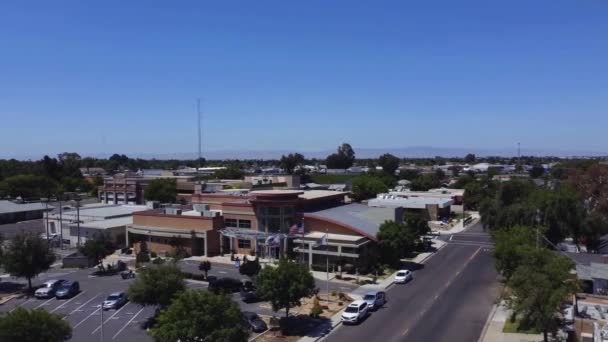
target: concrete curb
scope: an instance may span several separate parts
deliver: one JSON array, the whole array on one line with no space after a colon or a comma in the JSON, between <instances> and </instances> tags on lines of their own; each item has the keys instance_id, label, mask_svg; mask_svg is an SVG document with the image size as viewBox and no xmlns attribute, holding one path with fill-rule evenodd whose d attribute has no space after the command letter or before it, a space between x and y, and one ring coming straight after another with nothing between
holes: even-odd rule
<instances>
[{"instance_id":1,"label":"concrete curb","mask_svg":"<svg viewBox=\"0 0 608 342\"><path fill-rule=\"evenodd\" d=\"M484 339L488 329L497 310L500 304L494 304L490 313L485 323L479 338L477 341L478 342L483 342Z\"/></svg>"}]
</instances>

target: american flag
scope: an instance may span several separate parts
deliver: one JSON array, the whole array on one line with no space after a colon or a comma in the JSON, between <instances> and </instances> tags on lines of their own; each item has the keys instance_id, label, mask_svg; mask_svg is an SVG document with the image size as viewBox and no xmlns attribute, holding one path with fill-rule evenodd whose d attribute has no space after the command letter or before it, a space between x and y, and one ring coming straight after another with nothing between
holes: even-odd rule
<instances>
[{"instance_id":1,"label":"american flag","mask_svg":"<svg viewBox=\"0 0 608 342\"><path fill-rule=\"evenodd\" d=\"M290 227L289 231L291 235L300 235L304 234L304 228L303 224L297 225L299 224L294 224L294 225Z\"/></svg>"}]
</instances>

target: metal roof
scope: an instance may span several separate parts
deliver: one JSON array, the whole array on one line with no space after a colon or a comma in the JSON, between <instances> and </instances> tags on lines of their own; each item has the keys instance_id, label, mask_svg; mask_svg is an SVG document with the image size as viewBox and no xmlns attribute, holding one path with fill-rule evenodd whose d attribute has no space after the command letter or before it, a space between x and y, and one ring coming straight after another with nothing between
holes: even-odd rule
<instances>
[{"instance_id":1,"label":"metal roof","mask_svg":"<svg viewBox=\"0 0 608 342\"><path fill-rule=\"evenodd\" d=\"M584 280L601 279L608 280L608 264L591 263L589 266L583 265L577 265L576 270L578 278Z\"/></svg>"},{"instance_id":2,"label":"metal roof","mask_svg":"<svg viewBox=\"0 0 608 342\"><path fill-rule=\"evenodd\" d=\"M0 200L0 214L16 213L20 212L35 211L46 210L46 203L17 203L7 200ZM48 208L50 210L54 209L54 207L49 205Z\"/></svg>"},{"instance_id":3,"label":"metal roof","mask_svg":"<svg viewBox=\"0 0 608 342\"><path fill-rule=\"evenodd\" d=\"M109 219L132 215L135 212L149 210L146 206L140 205L106 205L108 206L94 207L81 207L79 215L81 220L98 220ZM76 219L77 213L77 209L62 212L63 220ZM59 214L55 214L51 216L59 219Z\"/></svg>"},{"instance_id":4,"label":"metal roof","mask_svg":"<svg viewBox=\"0 0 608 342\"><path fill-rule=\"evenodd\" d=\"M348 228L354 228L357 232L366 236L372 239L376 239L377 234L379 230L379 226L386 221L395 219L395 208L386 208L370 207L358 203L354 203L315 212L305 214L305 218L307 217L327 219L343 225Z\"/></svg>"},{"instance_id":5,"label":"metal roof","mask_svg":"<svg viewBox=\"0 0 608 342\"><path fill-rule=\"evenodd\" d=\"M107 229L119 227L123 227L133 223L133 219L132 215L127 217L123 217L112 219L103 220L87 222L80 224L81 227L97 229ZM76 223L71 225L76 226Z\"/></svg>"}]
</instances>

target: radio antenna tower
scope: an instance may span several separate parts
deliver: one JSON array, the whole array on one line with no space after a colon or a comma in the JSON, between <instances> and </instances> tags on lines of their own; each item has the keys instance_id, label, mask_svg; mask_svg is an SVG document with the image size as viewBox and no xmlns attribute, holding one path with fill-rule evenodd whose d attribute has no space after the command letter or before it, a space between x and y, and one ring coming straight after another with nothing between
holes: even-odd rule
<instances>
[{"instance_id":1,"label":"radio antenna tower","mask_svg":"<svg viewBox=\"0 0 608 342\"><path fill-rule=\"evenodd\" d=\"M201 169L202 153L202 149L201 145L202 145L201 124L202 119L201 110L201 103L200 99L201 98L197 99L197 104L198 124L198 165L197 174L198 174L200 167Z\"/></svg>"}]
</instances>

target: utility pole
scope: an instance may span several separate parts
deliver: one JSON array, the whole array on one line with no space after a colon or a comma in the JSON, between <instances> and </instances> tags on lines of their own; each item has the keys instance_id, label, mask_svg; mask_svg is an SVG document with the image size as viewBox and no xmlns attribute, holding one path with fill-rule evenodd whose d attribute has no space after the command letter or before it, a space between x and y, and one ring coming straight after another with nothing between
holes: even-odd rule
<instances>
[{"instance_id":1,"label":"utility pole","mask_svg":"<svg viewBox=\"0 0 608 342\"><path fill-rule=\"evenodd\" d=\"M63 249L63 231L62 222L63 224L62 217L62 199L61 195L58 195L59 205L59 221L60 239L60 249Z\"/></svg>"},{"instance_id":2,"label":"utility pole","mask_svg":"<svg viewBox=\"0 0 608 342\"><path fill-rule=\"evenodd\" d=\"M201 102L200 98L198 99L197 100L197 106L198 124L197 129L198 127L198 166L199 170L201 168L202 154L202 140L201 123L202 119L201 110ZM198 168L197 170L197 176L198 174Z\"/></svg>"}]
</instances>

